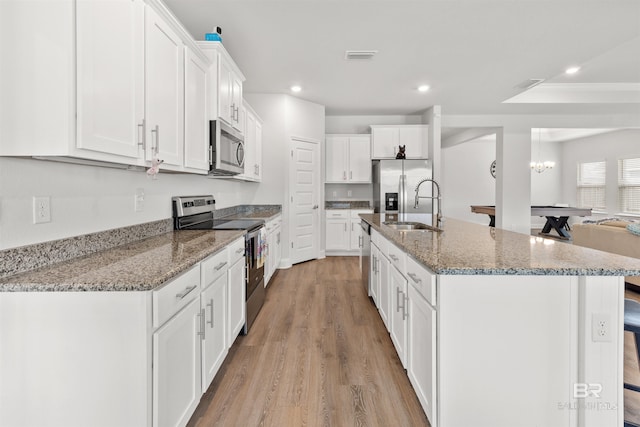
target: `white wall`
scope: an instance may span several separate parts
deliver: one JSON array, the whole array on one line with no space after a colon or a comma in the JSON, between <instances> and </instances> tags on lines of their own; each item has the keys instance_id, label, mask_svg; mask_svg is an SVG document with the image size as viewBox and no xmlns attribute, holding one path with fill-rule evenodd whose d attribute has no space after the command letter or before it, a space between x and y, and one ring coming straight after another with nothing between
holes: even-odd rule
<instances>
[{"instance_id":1,"label":"white wall","mask_svg":"<svg viewBox=\"0 0 640 427\"><path fill-rule=\"evenodd\" d=\"M252 202L257 185L221 179L210 179L200 175L160 173L157 180L152 180L143 172L38 160L0 157L0 249L4 249L163 219L171 218L171 197L178 195L213 194L216 199L216 207L220 208ZM34 224L32 220L32 196L49 196L51 200L51 223ZM143 212L134 212L134 196L137 188L143 188L145 195Z\"/></svg>"},{"instance_id":2,"label":"white wall","mask_svg":"<svg viewBox=\"0 0 640 427\"><path fill-rule=\"evenodd\" d=\"M496 147L495 136L476 140L442 149L443 179L443 208L444 216L482 224L489 224L487 215L472 214L470 210L470 205L495 205L495 180L489 173L490 164L496 159ZM540 146L540 155L542 160L553 161L557 163L555 167L540 174L531 172L531 205L553 205L559 203L573 203L564 198L561 184L563 166L561 144L556 142L543 142ZM532 159L538 159L538 135L534 133L532 145ZM545 224L545 218L531 217L532 228L538 228Z\"/></svg>"},{"instance_id":3,"label":"white wall","mask_svg":"<svg viewBox=\"0 0 640 427\"><path fill-rule=\"evenodd\" d=\"M575 206L576 200L577 170L577 164L584 162L606 161L607 173L606 179L607 183L607 215L616 215L619 211L617 196L617 161L622 158L640 157L640 129L628 129L581 138L561 143L562 163L562 190L563 198L569 203Z\"/></svg>"},{"instance_id":4,"label":"white wall","mask_svg":"<svg viewBox=\"0 0 640 427\"><path fill-rule=\"evenodd\" d=\"M281 232L283 238L281 267L287 267L291 265L290 252L291 245L290 220L290 205L287 200L289 192L289 174L291 142L291 137L298 137L319 141L321 153L323 149L325 118L324 106L287 95L275 94L254 94L246 93L245 98L263 121L263 178L252 198L252 203L275 203L283 205L283 221L286 225ZM323 228L323 202L322 185L318 184L321 192L319 201L318 217L319 225ZM319 243L322 252L324 249L324 229L321 228Z\"/></svg>"},{"instance_id":5,"label":"white wall","mask_svg":"<svg viewBox=\"0 0 640 427\"><path fill-rule=\"evenodd\" d=\"M371 134L370 125L391 125L414 124L422 124L422 115L345 115L343 116L326 116L325 121L325 133L330 134L338 133L357 134Z\"/></svg>"},{"instance_id":6,"label":"white wall","mask_svg":"<svg viewBox=\"0 0 640 427\"><path fill-rule=\"evenodd\" d=\"M495 139L487 141L475 141L457 145L449 148L443 148L441 153L442 169L442 189L443 205L442 210L443 216L486 225L490 222L488 216L471 213L470 205L495 205L495 193L496 181L490 174L490 165L495 159Z\"/></svg>"}]
</instances>

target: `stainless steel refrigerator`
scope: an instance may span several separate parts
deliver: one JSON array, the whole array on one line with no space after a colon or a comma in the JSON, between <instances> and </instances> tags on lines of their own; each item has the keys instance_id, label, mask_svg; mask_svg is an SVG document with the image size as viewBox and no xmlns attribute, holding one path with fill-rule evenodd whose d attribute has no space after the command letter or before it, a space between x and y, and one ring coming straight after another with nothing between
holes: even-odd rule
<instances>
[{"instance_id":1,"label":"stainless steel refrigerator","mask_svg":"<svg viewBox=\"0 0 640 427\"><path fill-rule=\"evenodd\" d=\"M375 213L396 213L400 214L423 213L432 214L432 199L420 199L418 209L414 209L415 193L417 183L426 178L432 178L432 172L431 161L426 159L418 160L393 160L374 160L372 167L373 195ZM432 182L426 182L420 186L420 196L432 196Z\"/></svg>"}]
</instances>

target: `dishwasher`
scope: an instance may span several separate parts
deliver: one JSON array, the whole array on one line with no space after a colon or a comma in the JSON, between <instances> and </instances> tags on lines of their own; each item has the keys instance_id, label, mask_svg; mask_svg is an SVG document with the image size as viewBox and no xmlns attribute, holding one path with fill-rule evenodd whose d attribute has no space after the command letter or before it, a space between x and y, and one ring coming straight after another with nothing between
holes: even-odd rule
<instances>
[{"instance_id":1,"label":"dishwasher","mask_svg":"<svg viewBox=\"0 0 640 427\"><path fill-rule=\"evenodd\" d=\"M362 286L363 286L368 295L370 295L370 289L369 276L370 266L371 244L371 225L364 221L361 221L361 235L359 240L360 248L360 265Z\"/></svg>"}]
</instances>

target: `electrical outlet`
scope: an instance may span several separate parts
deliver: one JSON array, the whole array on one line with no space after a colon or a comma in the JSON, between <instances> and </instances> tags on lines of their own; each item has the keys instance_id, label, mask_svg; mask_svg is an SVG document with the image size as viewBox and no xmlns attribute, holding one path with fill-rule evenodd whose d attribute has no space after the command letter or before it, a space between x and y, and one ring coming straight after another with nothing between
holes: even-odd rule
<instances>
[{"instance_id":1,"label":"electrical outlet","mask_svg":"<svg viewBox=\"0 0 640 427\"><path fill-rule=\"evenodd\" d=\"M43 196L37 197L33 196L33 224L46 223L51 222L50 196Z\"/></svg>"},{"instance_id":2,"label":"electrical outlet","mask_svg":"<svg viewBox=\"0 0 640 427\"><path fill-rule=\"evenodd\" d=\"M144 209L144 202L145 196L144 189L142 188L137 188L135 193L134 200L134 208L135 212L142 212Z\"/></svg>"},{"instance_id":3,"label":"electrical outlet","mask_svg":"<svg viewBox=\"0 0 640 427\"><path fill-rule=\"evenodd\" d=\"M595 342L611 342L611 328L610 330L611 322L610 315L605 313L592 313L592 340Z\"/></svg>"}]
</instances>

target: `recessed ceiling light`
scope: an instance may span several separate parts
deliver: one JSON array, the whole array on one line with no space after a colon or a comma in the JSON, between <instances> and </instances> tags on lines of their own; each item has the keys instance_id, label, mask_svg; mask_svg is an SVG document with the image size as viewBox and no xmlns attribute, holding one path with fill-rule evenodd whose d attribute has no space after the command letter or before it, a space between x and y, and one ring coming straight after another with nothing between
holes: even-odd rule
<instances>
[{"instance_id":1,"label":"recessed ceiling light","mask_svg":"<svg viewBox=\"0 0 640 427\"><path fill-rule=\"evenodd\" d=\"M427 92L430 88L430 86L428 85L421 85L418 87L418 91L421 92Z\"/></svg>"},{"instance_id":2,"label":"recessed ceiling light","mask_svg":"<svg viewBox=\"0 0 640 427\"><path fill-rule=\"evenodd\" d=\"M297 85L293 85L295 86L291 86L291 88L290 88L292 92L297 93L301 91L302 90L301 86Z\"/></svg>"},{"instance_id":3,"label":"recessed ceiling light","mask_svg":"<svg viewBox=\"0 0 640 427\"><path fill-rule=\"evenodd\" d=\"M580 67L576 66L572 67L570 67L565 70L565 73L569 75L571 75L577 73L580 69Z\"/></svg>"}]
</instances>

